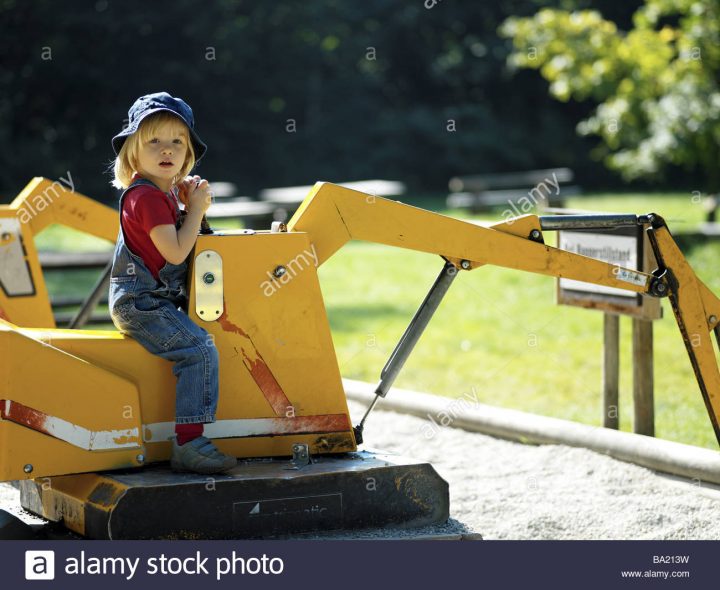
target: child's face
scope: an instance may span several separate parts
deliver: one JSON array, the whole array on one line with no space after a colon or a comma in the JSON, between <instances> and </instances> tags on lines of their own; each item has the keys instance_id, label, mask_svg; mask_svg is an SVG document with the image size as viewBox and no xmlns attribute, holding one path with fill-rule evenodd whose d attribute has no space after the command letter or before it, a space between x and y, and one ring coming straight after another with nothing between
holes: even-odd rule
<instances>
[{"instance_id":1,"label":"child's face","mask_svg":"<svg viewBox=\"0 0 720 590\"><path fill-rule=\"evenodd\" d=\"M147 137L145 141L140 142L138 154L138 162L141 175L150 179L160 181L159 185L167 185L182 169L187 153L187 133L183 128L182 124L165 124L159 126L154 134Z\"/></svg>"}]
</instances>

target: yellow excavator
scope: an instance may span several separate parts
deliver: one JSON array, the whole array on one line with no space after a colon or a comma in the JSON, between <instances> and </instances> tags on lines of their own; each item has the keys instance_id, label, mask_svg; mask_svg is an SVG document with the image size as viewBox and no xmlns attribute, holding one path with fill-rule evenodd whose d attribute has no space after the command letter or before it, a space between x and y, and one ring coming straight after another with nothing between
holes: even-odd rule
<instances>
[{"instance_id":1,"label":"yellow excavator","mask_svg":"<svg viewBox=\"0 0 720 590\"><path fill-rule=\"evenodd\" d=\"M457 274L489 264L612 287L647 296L669 297L715 432L720 443L720 376L710 332L719 333L720 301L695 275L659 215L525 215L487 227L328 183L317 183L287 224L275 223L270 231L218 230L199 235L190 261L188 315L213 337L221 358L218 420L205 430L222 451L244 459L232 472L214 477L172 473L168 466L173 431L175 385L170 363L145 351L138 343L116 331L57 329L33 236L54 222L115 242L118 230L118 212L55 182L36 177L9 206L0 208L0 481L19 481L22 507L85 537L101 539L266 537L301 532L391 525L409 527L444 522L449 516L448 486L429 464L359 448L365 420L379 398L384 397ZM351 422L316 270L349 240L363 240L425 252L441 258L440 273L382 371L375 399L356 427ZM659 268L648 274L545 245L544 231L609 228L644 227ZM95 301L107 283L100 280L94 291Z\"/></svg>"}]
</instances>

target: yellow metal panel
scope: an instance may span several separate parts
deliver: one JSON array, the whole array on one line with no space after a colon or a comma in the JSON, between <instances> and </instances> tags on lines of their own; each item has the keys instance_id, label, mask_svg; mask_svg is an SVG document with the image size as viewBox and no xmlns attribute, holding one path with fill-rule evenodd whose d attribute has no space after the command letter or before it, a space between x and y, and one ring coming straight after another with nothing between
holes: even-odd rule
<instances>
[{"instance_id":1,"label":"yellow metal panel","mask_svg":"<svg viewBox=\"0 0 720 590\"><path fill-rule=\"evenodd\" d=\"M312 190L297 210L287 225L289 232L303 232L310 233L321 264L352 238L340 212L335 203L335 186L327 183L316 183ZM355 195L363 197L368 197L355 191L349 191ZM317 229L321 231L313 231Z\"/></svg>"},{"instance_id":2,"label":"yellow metal panel","mask_svg":"<svg viewBox=\"0 0 720 590\"><path fill-rule=\"evenodd\" d=\"M0 369L0 436L3 440L0 462L0 479L5 480L113 468L138 464L134 458L144 453L141 440L141 416L138 392L134 385L123 378L19 331L11 324L0 321L0 357L4 359ZM32 465L32 472L25 472L24 465Z\"/></svg>"},{"instance_id":3,"label":"yellow metal panel","mask_svg":"<svg viewBox=\"0 0 720 590\"><path fill-rule=\"evenodd\" d=\"M201 322L195 314L194 290L190 299L191 318L211 333L220 354L221 405L222 415L253 417L307 417L343 414L349 420L348 410L317 275L317 250L304 233L271 233L261 232L249 235L238 232L226 232L213 236L199 236L195 252L211 249L218 252L223 261L224 312L216 322ZM287 272L278 278L272 272L278 267L284 267ZM231 260L240 260L243 264L233 264Z\"/></svg>"},{"instance_id":4,"label":"yellow metal panel","mask_svg":"<svg viewBox=\"0 0 720 590\"><path fill-rule=\"evenodd\" d=\"M24 329L22 331L95 365L122 376L135 383L139 391L146 462L169 460L172 445L164 439L151 437L151 427L160 423L169 423L171 435L175 412L175 381L171 363L147 352L136 342L117 333L95 330L46 330ZM344 452L356 449L351 430L341 432L321 432L313 434L299 434L220 439L215 440L221 449L238 457L289 456L295 443L309 444L311 452L320 453ZM221 357L219 421L241 420L274 416L269 404L249 375L245 365L238 365L235 372L224 370L224 363ZM231 386L244 375L248 387L256 390L256 404L234 403L226 391L232 391ZM323 406L330 409L330 413L347 414L347 407L341 382L335 390L339 397L334 404ZM299 408L316 408L312 400L296 399L297 417L312 415Z\"/></svg>"},{"instance_id":5,"label":"yellow metal panel","mask_svg":"<svg viewBox=\"0 0 720 590\"><path fill-rule=\"evenodd\" d=\"M720 376L714 347L709 332L709 325L717 324L717 317L713 323L709 317L715 313L718 307L717 298L699 281L671 236L667 227L662 227L651 233L651 240L655 239L660 248L662 260L657 261L671 270L677 283L677 292L670 292L670 299L676 319L681 331L688 354L705 402L716 436L720 443ZM711 307L709 312L705 306L705 302Z\"/></svg>"},{"instance_id":6,"label":"yellow metal panel","mask_svg":"<svg viewBox=\"0 0 720 590\"><path fill-rule=\"evenodd\" d=\"M0 481L8 481L51 476L57 474L67 474L131 468L141 466L137 459L137 455L145 451L141 448L112 451L87 451L55 438L7 420L0 420ZM32 465L32 472L27 473L24 469L25 465Z\"/></svg>"},{"instance_id":7,"label":"yellow metal panel","mask_svg":"<svg viewBox=\"0 0 720 590\"><path fill-rule=\"evenodd\" d=\"M85 512L88 508L108 512L116 502L127 490L127 486L115 480L96 474L75 474L77 475L40 478L34 481L36 491L40 501L38 507L41 511L41 516L51 521L58 522L62 521L67 528L81 535L85 535Z\"/></svg>"},{"instance_id":8,"label":"yellow metal panel","mask_svg":"<svg viewBox=\"0 0 720 590\"><path fill-rule=\"evenodd\" d=\"M52 181L36 176L10 204L9 208L16 210L21 221L29 226L34 236L50 225L56 222L112 242L116 240L119 228L119 212L80 193L71 191L59 181Z\"/></svg>"},{"instance_id":9,"label":"yellow metal panel","mask_svg":"<svg viewBox=\"0 0 720 590\"><path fill-rule=\"evenodd\" d=\"M71 191L59 181L53 181L40 177L33 178L9 206L0 206L0 218L16 218L20 223L23 244L35 289L35 295L10 297L0 289L0 318L21 326L53 328L55 324L48 294L34 241L34 237L51 224L58 223L112 242L116 240L119 227L119 219L117 211L79 193ZM0 238L0 264L3 258L3 247L8 245Z\"/></svg>"},{"instance_id":10,"label":"yellow metal panel","mask_svg":"<svg viewBox=\"0 0 720 590\"><path fill-rule=\"evenodd\" d=\"M348 409L317 276L317 251L306 234L226 232L199 237L195 252L215 250L223 261L224 312L216 322L201 321L195 314L195 282L189 278L191 318L210 332L220 353L220 397L217 417L225 438L216 439L219 447L237 456L289 456L294 443L307 443L313 453L347 452L356 449ZM43 361L48 370L37 376L37 382L57 395L58 387L49 376L49 372L64 376L75 372L73 363L134 385L139 393L139 409L133 414L141 419L147 461L168 460L171 448L168 438L172 434L175 412L175 382L171 363L145 351L138 343L113 331L16 329L1 335L9 350L12 338L33 343L34 349L12 357L18 363ZM23 397L23 403L41 405L44 411L71 421L91 422L81 409L67 410L59 400L29 395ZM118 412L112 408L110 392L124 398L107 379L97 389L104 392L102 406L105 413L95 418L108 427L108 412ZM243 435L257 420L269 425L266 435ZM88 462L73 465L69 461L57 473L85 472ZM55 353L59 357L45 362L38 348ZM273 272L280 265L287 273L275 278ZM18 382L34 384L15 372Z\"/></svg>"},{"instance_id":11,"label":"yellow metal panel","mask_svg":"<svg viewBox=\"0 0 720 590\"><path fill-rule=\"evenodd\" d=\"M317 247L321 263L349 239L363 240L440 255L449 260L469 260L473 267L489 264L547 275L578 280L642 293L647 290L649 275L628 269L620 269L642 279L642 284L621 280L617 267L602 261L564 251L514 235L501 228L482 227L472 223L328 183L317 185L308 201L291 219L288 226L290 230L308 232ZM521 224L533 225L535 216L523 216Z\"/></svg>"},{"instance_id":12,"label":"yellow metal panel","mask_svg":"<svg viewBox=\"0 0 720 590\"><path fill-rule=\"evenodd\" d=\"M21 239L25 254L25 262L27 263L36 294L10 297L6 293L0 288L0 318L21 326L54 327L55 323L43 274L40 264L31 229L28 224L20 222ZM0 218L17 219L16 211L0 205ZM0 238L0 264L5 257L4 248L9 247L11 238L6 241Z\"/></svg>"},{"instance_id":13,"label":"yellow metal panel","mask_svg":"<svg viewBox=\"0 0 720 590\"><path fill-rule=\"evenodd\" d=\"M131 383L138 389L140 408L139 416L144 424L159 422L173 421L175 416L175 387L176 379L172 372L172 363L148 352L137 342L115 331L58 329L54 330L23 329L21 332L60 349L92 365L114 373Z\"/></svg>"}]
</instances>

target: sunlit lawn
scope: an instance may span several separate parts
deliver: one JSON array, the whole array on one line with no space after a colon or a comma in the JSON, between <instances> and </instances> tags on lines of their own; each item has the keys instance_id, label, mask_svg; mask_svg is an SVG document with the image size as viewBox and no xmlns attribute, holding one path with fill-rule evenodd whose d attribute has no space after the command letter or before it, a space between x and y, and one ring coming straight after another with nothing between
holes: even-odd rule
<instances>
[{"instance_id":1,"label":"sunlit lawn","mask_svg":"<svg viewBox=\"0 0 720 590\"><path fill-rule=\"evenodd\" d=\"M396 382L396 386L454 397L474 389L482 402L597 425L601 424L602 313L555 305L555 279L487 266L459 276ZM324 264L319 272L341 372L346 377L376 382L383 366L443 264L439 257L365 243L350 243ZM655 406L656 436L715 449L717 444L669 305L664 301L664 319L655 322ZM601 211L645 213L654 211L666 217L673 233L690 231L703 219L703 209L687 195L602 195L573 199L568 206ZM632 430L632 378L629 318L621 319L622 350L620 415L622 430ZM686 251L695 270L714 291L720 293L720 280L715 269L720 265L720 242L704 242ZM39 247L47 249L95 250L112 246L53 227L38 237ZM81 272L48 278L51 293L85 294L97 273ZM431 201L424 199L422 205L431 206Z\"/></svg>"}]
</instances>

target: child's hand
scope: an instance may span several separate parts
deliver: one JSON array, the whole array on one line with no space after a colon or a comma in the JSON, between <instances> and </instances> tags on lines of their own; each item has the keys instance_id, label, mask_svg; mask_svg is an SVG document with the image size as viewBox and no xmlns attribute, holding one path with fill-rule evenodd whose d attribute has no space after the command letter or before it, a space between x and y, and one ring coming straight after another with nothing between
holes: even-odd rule
<instances>
[{"instance_id":1,"label":"child's hand","mask_svg":"<svg viewBox=\"0 0 720 590\"><path fill-rule=\"evenodd\" d=\"M207 179L202 179L198 176L188 177L181 183L186 185L186 206L189 212L197 210L204 214L210 206L212 202L212 194Z\"/></svg>"},{"instance_id":2,"label":"child's hand","mask_svg":"<svg viewBox=\"0 0 720 590\"><path fill-rule=\"evenodd\" d=\"M192 177L189 176L176 184L178 191L178 198L180 202L184 205L187 210L188 207L188 200L190 189L190 187L196 184Z\"/></svg>"}]
</instances>

